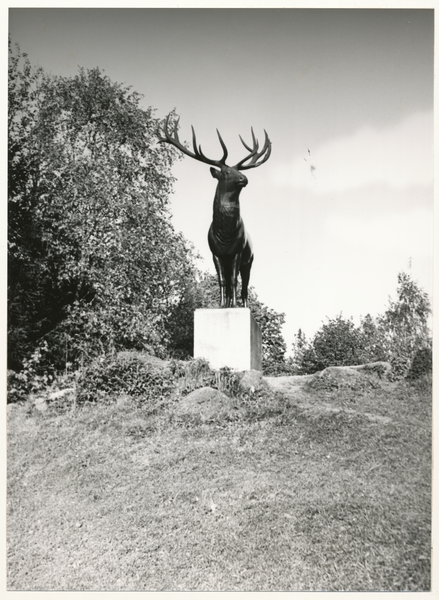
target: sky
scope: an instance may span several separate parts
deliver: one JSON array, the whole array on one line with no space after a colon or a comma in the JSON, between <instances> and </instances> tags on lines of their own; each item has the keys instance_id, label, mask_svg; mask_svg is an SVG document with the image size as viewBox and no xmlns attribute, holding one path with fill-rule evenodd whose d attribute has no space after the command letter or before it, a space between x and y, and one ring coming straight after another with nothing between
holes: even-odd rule
<instances>
[{"instance_id":1,"label":"sky","mask_svg":"<svg viewBox=\"0 0 439 600\"><path fill-rule=\"evenodd\" d=\"M361 316L383 314L390 298L396 299L398 272L407 271L432 298L433 288L433 107L434 19L433 10L337 9L121 8L117 9L13 8L9 9L9 33L34 64L55 75L74 76L80 67L103 69L112 81L128 85L143 95L142 106L156 109L155 116L163 118L174 108L180 117L180 138L190 141L192 124L205 154L214 159L223 156L215 129L219 130L229 150L230 166L248 154L238 136L251 143L251 126L262 144L265 129L272 143L272 156L262 166L246 171L249 183L241 193L241 214L253 241L255 256L250 282L263 303L286 316L284 334L289 351L299 327L309 339L325 321L340 314L358 324ZM215 273L207 241L216 184L207 166L186 157L174 165L175 184L171 204L173 223L203 256L200 267Z\"/></svg>"}]
</instances>

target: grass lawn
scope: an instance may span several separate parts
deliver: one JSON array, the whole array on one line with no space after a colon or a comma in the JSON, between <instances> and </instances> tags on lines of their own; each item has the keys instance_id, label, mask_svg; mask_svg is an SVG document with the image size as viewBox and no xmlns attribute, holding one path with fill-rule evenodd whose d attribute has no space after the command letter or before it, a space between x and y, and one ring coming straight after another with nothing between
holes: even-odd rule
<instances>
[{"instance_id":1,"label":"grass lawn","mask_svg":"<svg viewBox=\"0 0 439 600\"><path fill-rule=\"evenodd\" d=\"M8 590L304 591L418 591L430 589L431 420L431 388L400 383L362 392L345 390L304 390L297 398L279 395L259 401L257 406L241 405L232 419L219 418L204 422L197 416L179 416L171 405L153 413L131 404L37 411L28 404L8 406Z\"/></svg>"}]
</instances>

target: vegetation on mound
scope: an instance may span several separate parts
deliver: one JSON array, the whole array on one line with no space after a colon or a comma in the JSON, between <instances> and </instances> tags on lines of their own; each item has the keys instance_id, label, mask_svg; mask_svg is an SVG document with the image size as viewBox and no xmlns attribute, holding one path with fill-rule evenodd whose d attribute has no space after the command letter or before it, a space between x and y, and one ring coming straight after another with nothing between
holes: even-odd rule
<instances>
[{"instance_id":1,"label":"vegetation on mound","mask_svg":"<svg viewBox=\"0 0 439 600\"><path fill-rule=\"evenodd\" d=\"M77 373L61 376L55 379L51 385L46 384L39 386L29 395L21 394L10 384L9 401L23 401L46 408L51 405L57 410L70 408L90 403L109 405L128 401L151 411L155 411L164 406L170 406L195 390L205 387L219 391L231 398L238 399L242 402L254 402L261 396L267 397L273 394L261 374L255 371L237 372L227 368L213 370L205 359L179 360L163 360L141 352L125 351L117 354L96 359Z\"/></svg>"}]
</instances>

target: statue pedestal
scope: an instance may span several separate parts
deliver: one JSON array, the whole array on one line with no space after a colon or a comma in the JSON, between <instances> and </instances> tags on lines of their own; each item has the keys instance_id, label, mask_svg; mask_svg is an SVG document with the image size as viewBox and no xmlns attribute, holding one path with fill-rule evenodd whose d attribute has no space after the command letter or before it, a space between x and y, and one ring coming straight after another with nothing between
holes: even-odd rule
<instances>
[{"instance_id":1,"label":"statue pedestal","mask_svg":"<svg viewBox=\"0 0 439 600\"><path fill-rule=\"evenodd\" d=\"M249 308L222 308L220 309L196 309L194 317L194 358L205 358L213 369L218 369L225 367L241 371L254 369L262 372L261 332Z\"/></svg>"}]
</instances>

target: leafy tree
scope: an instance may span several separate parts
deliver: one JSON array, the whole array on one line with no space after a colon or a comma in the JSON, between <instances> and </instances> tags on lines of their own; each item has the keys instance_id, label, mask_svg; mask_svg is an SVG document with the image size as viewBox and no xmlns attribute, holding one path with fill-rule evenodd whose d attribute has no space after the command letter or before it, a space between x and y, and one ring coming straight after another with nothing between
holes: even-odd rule
<instances>
[{"instance_id":1,"label":"leafy tree","mask_svg":"<svg viewBox=\"0 0 439 600\"><path fill-rule=\"evenodd\" d=\"M32 150L31 134L37 113L37 91L43 75L41 69L33 70L26 54L21 54L20 48L15 56L9 40L8 92L8 251L9 272L8 282L9 291L8 316L8 362L12 367L20 363L20 359L29 349L29 339L38 335L39 323L46 319L44 300L37 292L38 288L50 288L44 268L39 261L42 243L40 225L34 218L36 203L32 190L35 185L35 154Z\"/></svg>"},{"instance_id":2,"label":"leafy tree","mask_svg":"<svg viewBox=\"0 0 439 600\"><path fill-rule=\"evenodd\" d=\"M358 328L356 328L352 320L348 320L343 318L341 313L336 318L328 320L316 334L313 340L313 348L315 355L315 366L316 370L321 370L329 366L336 366L360 364L360 359L361 337Z\"/></svg>"},{"instance_id":3,"label":"leafy tree","mask_svg":"<svg viewBox=\"0 0 439 600\"><path fill-rule=\"evenodd\" d=\"M432 350L431 346L427 347L419 348L415 353L406 376L408 380L413 380L418 379L426 375L431 375L432 371Z\"/></svg>"},{"instance_id":4,"label":"leafy tree","mask_svg":"<svg viewBox=\"0 0 439 600\"><path fill-rule=\"evenodd\" d=\"M170 341L169 346L169 352L172 357L185 360L193 356L194 336L194 313L195 309L210 305L209 301L205 300L206 286L206 282L211 280L209 274L204 274L198 270L194 270L193 277L187 277L183 283L183 291L178 301L173 305L166 322L166 330Z\"/></svg>"},{"instance_id":5,"label":"leafy tree","mask_svg":"<svg viewBox=\"0 0 439 600\"><path fill-rule=\"evenodd\" d=\"M262 367L264 375L275 375L283 373L287 370L285 359L286 345L282 332L282 327L285 322L285 314L276 311L268 307L259 300L253 288L250 288L248 302L253 315L261 330L262 344Z\"/></svg>"},{"instance_id":6,"label":"leafy tree","mask_svg":"<svg viewBox=\"0 0 439 600\"><path fill-rule=\"evenodd\" d=\"M317 331L312 340L308 341L301 330L296 335L296 340L293 346L293 361L294 369L300 374L314 373L330 366L344 366L360 364L364 355L363 344L364 339L361 328L357 328L351 319L345 319L341 313L333 319L328 318L326 323Z\"/></svg>"},{"instance_id":7,"label":"leafy tree","mask_svg":"<svg viewBox=\"0 0 439 600\"><path fill-rule=\"evenodd\" d=\"M148 349L158 354L165 354L169 340L166 322L194 275L193 252L181 235L175 232L170 222L169 201L173 180L170 170L177 154L169 145L156 145L157 122L152 109L140 109L140 95L121 85L114 83L97 68L82 70L73 78L47 76L41 69L35 71L17 46L15 55L10 44L9 83L9 358L11 366L18 367L24 358L44 341L49 342L48 358L59 367L66 362L120 348Z\"/></svg>"},{"instance_id":8,"label":"leafy tree","mask_svg":"<svg viewBox=\"0 0 439 600\"><path fill-rule=\"evenodd\" d=\"M359 354L361 363L366 363L370 362L383 361L387 360L388 356L385 350L384 338L384 334L380 326L380 319L374 319L369 313L366 316L362 318L360 328L360 345Z\"/></svg>"},{"instance_id":9,"label":"leafy tree","mask_svg":"<svg viewBox=\"0 0 439 600\"><path fill-rule=\"evenodd\" d=\"M300 328L295 335L292 347L292 356L289 361L289 369L292 374L296 374L298 375L307 373L314 368L315 358L311 343L306 337L305 333Z\"/></svg>"},{"instance_id":10,"label":"leafy tree","mask_svg":"<svg viewBox=\"0 0 439 600\"><path fill-rule=\"evenodd\" d=\"M397 301L389 299L389 305L384 314L380 317L379 324L383 338L383 344L387 355L392 363L394 371L401 375L406 375L414 358L419 351L426 348L431 349L432 341L428 323L431 307L428 295L408 274L401 272L398 276Z\"/></svg>"}]
</instances>

